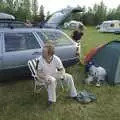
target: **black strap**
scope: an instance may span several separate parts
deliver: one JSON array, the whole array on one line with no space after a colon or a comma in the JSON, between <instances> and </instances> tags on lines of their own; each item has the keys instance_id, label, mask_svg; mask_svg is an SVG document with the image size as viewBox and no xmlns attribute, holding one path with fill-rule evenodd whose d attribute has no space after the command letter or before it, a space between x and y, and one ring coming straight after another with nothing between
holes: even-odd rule
<instances>
[{"instance_id":1,"label":"black strap","mask_svg":"<svg viewBox=\"0 0 120 120\"><path fill-rule=\"evenodd\" d=\"M36 65L35 69L37 70L38 68L39 60L36 61Z\"/></svg>"}]
</instances>

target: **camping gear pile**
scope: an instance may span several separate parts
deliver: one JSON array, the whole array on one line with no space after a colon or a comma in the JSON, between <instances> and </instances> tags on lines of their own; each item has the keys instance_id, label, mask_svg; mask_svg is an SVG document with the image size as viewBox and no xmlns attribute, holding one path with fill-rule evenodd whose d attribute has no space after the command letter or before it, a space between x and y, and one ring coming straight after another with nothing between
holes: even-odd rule
<instances>
[{"instance_id":1,"label":"camping gear pile","mask_svg":"<svg viewBox=\"0 0 120 120\"><path fill-rule=\"evenodd\" d=\"M87 66L86 65L86 70L88 74L87 80L86 78L85 80L86 85L87 84L94 83L92 82L96 83L96 86L99 87L100 87L101 83L105 83L104 82L106 78L106 74L107 75L106 71L103 67L99 66L96 66L93 62L89 62Z\"/></svg>"}]
</instances>

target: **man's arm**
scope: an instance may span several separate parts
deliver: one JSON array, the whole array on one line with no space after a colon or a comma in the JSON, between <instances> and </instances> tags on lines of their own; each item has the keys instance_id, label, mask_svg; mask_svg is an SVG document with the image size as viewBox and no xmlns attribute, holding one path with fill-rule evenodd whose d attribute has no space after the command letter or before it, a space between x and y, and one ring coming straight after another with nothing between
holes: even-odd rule
<instances>
[{"instance_id":1,"label":"man's arm","mask_svg":"<svg viewBox=\"0 0 120 120\"><path fill-rule=\"evenodd\" d=\"M51 81L47 75L46 73L45 75L45 73L41 71L37 71L38 78L42 80L40 81L42 81L49 85L50 83L51 85Z\"/></svg>"},{"instance_id":2,"label":"man's arm","mask_svg":"<svg viewBox=\"0 0 120 120\"><path fill-rule=\"evenodd\" d=\"M65 70L63 65L62 62L59 57L55 56L56 61L56 65L57 71L56 78L62 78L64 76Z\"/></svg>"}]
</instances>

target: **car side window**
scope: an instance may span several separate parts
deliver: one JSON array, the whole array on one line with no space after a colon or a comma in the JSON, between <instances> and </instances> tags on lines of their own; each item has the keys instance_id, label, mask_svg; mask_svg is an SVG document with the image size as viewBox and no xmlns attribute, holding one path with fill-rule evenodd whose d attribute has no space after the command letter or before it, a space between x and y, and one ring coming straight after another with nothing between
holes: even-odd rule
<instances>
[{"instance_id":1,"label":"car side window","mask_svg":"<svg viewBox=\"0 0 120 120\"><path fill-rule=\"evenodd\" d=\"M31 33L6 33L4 34L5 46L5 52L16 51L20 51L29 49L33 49L40 48L40 46L37 40L33 34Z\"/></svg>"}]
</instances>

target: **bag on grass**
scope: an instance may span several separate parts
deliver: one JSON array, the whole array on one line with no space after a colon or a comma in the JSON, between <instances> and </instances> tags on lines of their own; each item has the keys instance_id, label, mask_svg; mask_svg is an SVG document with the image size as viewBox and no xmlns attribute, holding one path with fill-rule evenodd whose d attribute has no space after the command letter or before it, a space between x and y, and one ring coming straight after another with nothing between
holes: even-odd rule
<instances>
[{"instance_id":1,"label":"bag on grass","mask_svg":"<svg viewBox=\"0 0 120 120\"><path fill-rule=\"evenodd\" d=\"M91 102L96 101L96 96L92 93L85 90L78 92L78 98L81 103L87 103Z\"/></svg>"}]
</instances>

